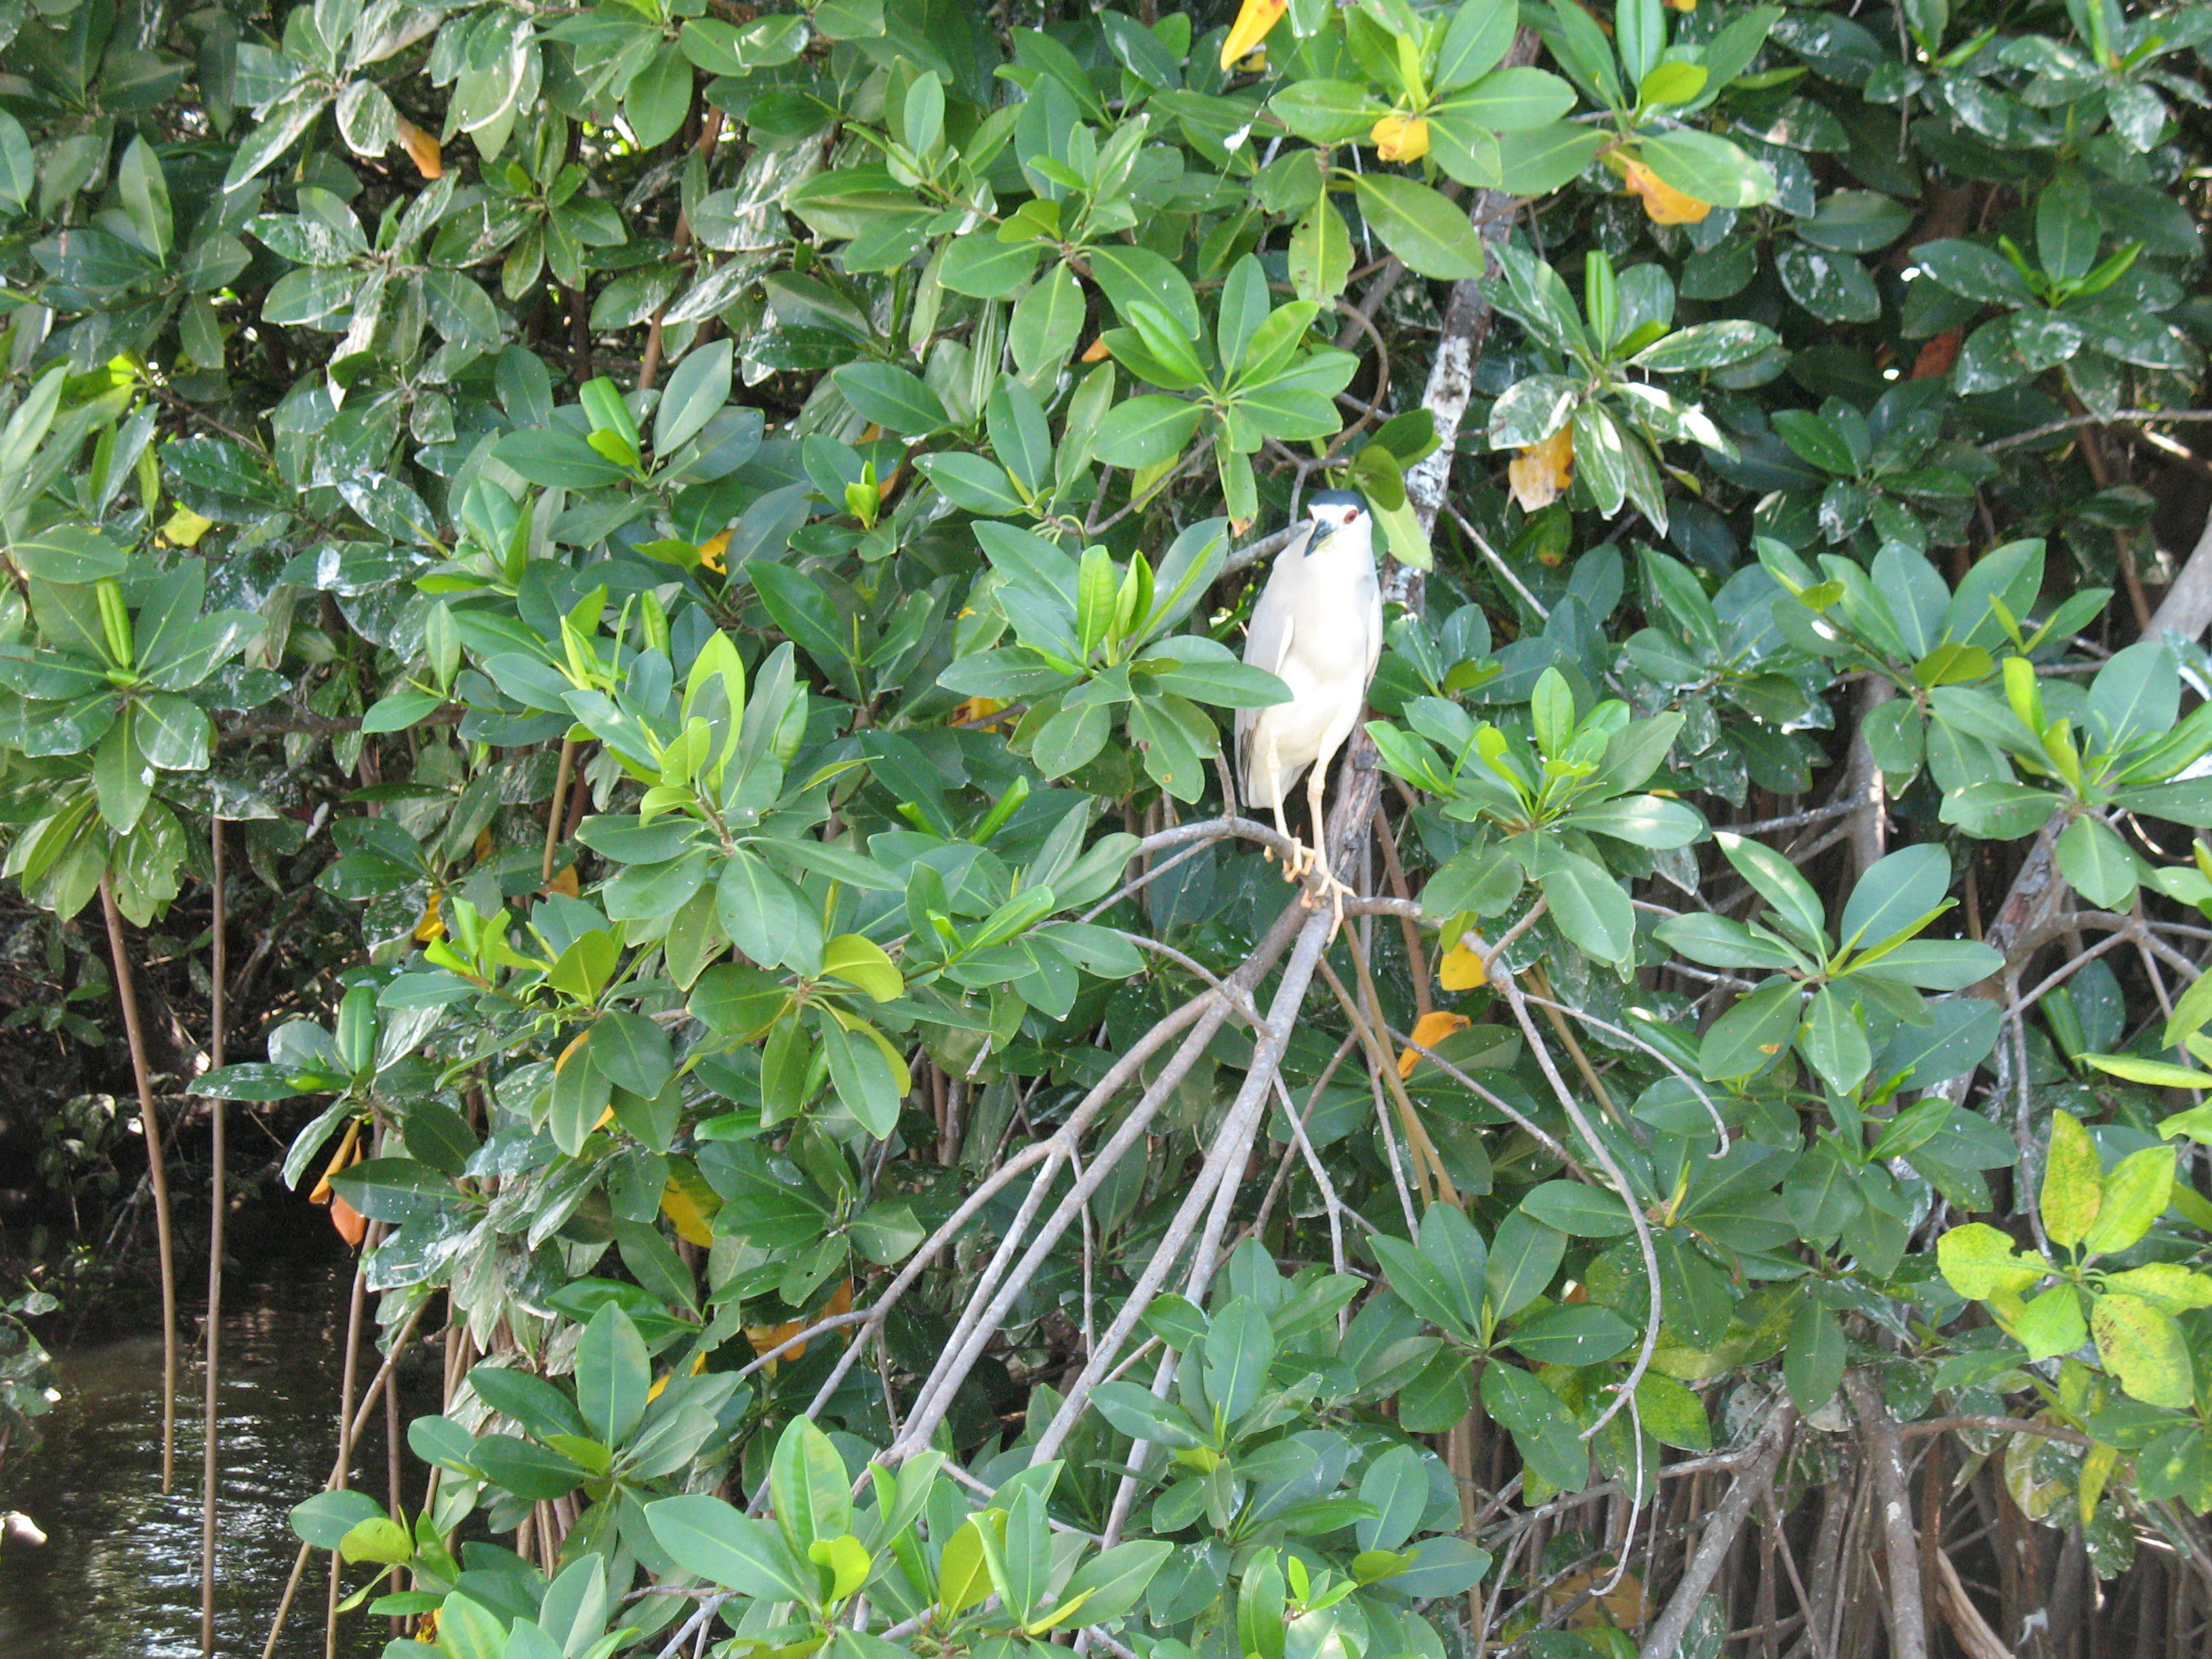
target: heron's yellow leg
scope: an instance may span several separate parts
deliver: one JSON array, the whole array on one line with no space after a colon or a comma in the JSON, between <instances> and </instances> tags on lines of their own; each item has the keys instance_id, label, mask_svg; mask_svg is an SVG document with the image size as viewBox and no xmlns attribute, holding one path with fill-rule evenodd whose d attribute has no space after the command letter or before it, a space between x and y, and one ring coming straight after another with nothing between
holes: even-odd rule
<instances>
[{"instance_id":1,"label":"heron's yellow leg","mask_svg":"<svg viewBox=\"0 0 2212 1659\"><path fill-rule=\"evenodd\" d=\"M1285 878L1289 881L1299 881L1313 862L1310 852L1294 840L1288 831L1283 801L1283 782L1275 740L1271 737L1266 747L1265 765L1273 814L1279 834L1291 842L1293 850L1285 860Z\"/></svg>"},{"instance_id":2,"label":"heron's yellow leg","mask_svg":"<svg viewBox=\"0 0 2212 1659\"><path fill-rule=\"evenodd\" d=\"M1328 864L1324 800L1328 769L1335 758L1333 754L1317 757L1306 785L1314 836L1313 852L1307 869L1318 874L1318 883L1310 883L1300 902L1309 909L1316 907L1318 893L1326 893L1334 917L1334 928L1340 928L1344 921L1344 900L1352 894L1352 888L1334 876Z\"/></svg>"}]
</instances>

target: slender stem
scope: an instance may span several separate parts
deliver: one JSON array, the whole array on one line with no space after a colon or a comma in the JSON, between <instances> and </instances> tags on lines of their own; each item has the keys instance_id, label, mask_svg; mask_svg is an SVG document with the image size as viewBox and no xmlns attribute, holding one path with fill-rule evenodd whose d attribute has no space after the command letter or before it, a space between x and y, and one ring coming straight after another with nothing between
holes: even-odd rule
<instances>
[{"instance_id":1,"label":"slender stem","mask_svg":"<svg viewBox=\"0 0 2212 1659\"><path fill-rule=\"evenodd\" d=\"M216 1516L219 1481L219 1343L227 1194L226 1103L220 1097L210 1098L211 1160L204 1403L201 1590L201 1644L204 1656L214 1655ZM225 1062L227 1031L227 902L224 822L219 816L211 822L210 1066L220 1068Z\"/></svg>"},{"instance_id":2,"label":"slender stem","mask_svg":"<svg viewBox=\"0 0 2212 1659\"><path fill-rule=\"evenodd\" d=\"M1755 1500L1770 1492L1777 1466L1796 1415L1786 1401L1776 1407L1761 1433L1758 1457L1735 1477L1725 1497L1701 1528L1698 1544L1664 1613L1652 1627L1641 1649L1638 1659L1675 1659L1697 1607L1720 1571Z\"/></svg>"},{"instance_id":3,"label":"slender stem","mask_svg":"<svg viewBox=\"0 0 2212 1659\"><path fill-rule=\"evenodd\" d=\"M366 1261L375 1241L372 1237L358 1259L351 1288L342 1382L337 1487L343 1490L349 1477L356 1429L354 1418L354 1399L357 1362L366 1296ZM334 1550L331 1564L325 1640L325 1659L337 1659L337 1614L340 1597L342 1557Z\"/></svg>"},{"instance_id":4,"label":"slender stem","mask_svg":"<svg viewBox=\"0 0 2212 1659\"><path fill-rule=\"evenodd\" d=\"M1927 1636L1917 1537L1898 1426L1882 1398L1879 1386L1866 1371L1847 1370L1842 1383L1866 1443L1882 1521L1889 1580L1887 1601L1893 1659L1927 1659Z\"/></svg>"},{"instance_id":5,"label":"slender stem","mask_svg":"<svg viewBox=\"0 0 2212 1659\"><path fill-rule=\"evenodd\" d=\"M566 813L568 792L578 745L574 738L564 737L559 756L552 795L548 811L541 874L541 884L550 884L554 877L554 865Z\"/></svg>"},{"instance_id":6,"label":"slender stem","mask_svg":"<svg viewBox=\"0 0 2212 1659\"><path fill-rule=\"evenodd\" d=\"M398 1363L430 1301L428 1296L413 1309L392 1340L386 1359L373 1379L360 1405L342 1433L342 1450L349 1461L351 1441L365 1428L370 1413L389 1385ZM259 1658L271 1659L314 1547L303 1542L298 1550ZM337 1462L322 1490L338 1490L346 1475L347 1462Z\"/></svg>"},{"instance_id":7,"label":"slender stem","mask_svg":"<svg viewBox=\"0 0 2212 1659\"><path fill-rule=\"evenodd\" d=\"M155 1202L163 1316L164 1345L161 1492L167 1495L173 1488L178 1347L177 1305L170 1197L165 1153L123 919L113 896L111 876L103 872L99 889L103 908L118 1001L126 1031Z\"/></svg>"}]
</instances>

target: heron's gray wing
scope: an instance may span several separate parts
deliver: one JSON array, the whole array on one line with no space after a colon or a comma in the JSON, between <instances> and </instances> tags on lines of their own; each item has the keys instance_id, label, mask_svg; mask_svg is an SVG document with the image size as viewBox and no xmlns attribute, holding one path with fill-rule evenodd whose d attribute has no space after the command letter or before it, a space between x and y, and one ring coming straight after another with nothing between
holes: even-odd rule
<instances>
[{"instance_id":1,"label":"heron's gray wing","mask_svg":"<svg viewBox=\"0 0 2212 1659\"><path fill-rule=\"evenodd\" d=\"M1291 541L1277 556L1249 619L1243 662L1278 675L1290 655L1294 638L1296 574L1314 530L1310 521L1294 531ZM1237 773L1249 804L1255 792L1249 765L1253 736L1268 709L1237 709L1233 721Z\"/></svg>"},{"instance_id":2,"label":"heron's gray wing","mask_svg":"<svg viewBox=\"0 0 2212 1659\"><path fill-rule=\"evenodd\" d=\"M1249 620L1243 662L1279 675L1291 652L1304 556L1314 528L1310 522L1302 527L1272 565L1267 582L1255 604Z\"/></svg>"}]
</instances>

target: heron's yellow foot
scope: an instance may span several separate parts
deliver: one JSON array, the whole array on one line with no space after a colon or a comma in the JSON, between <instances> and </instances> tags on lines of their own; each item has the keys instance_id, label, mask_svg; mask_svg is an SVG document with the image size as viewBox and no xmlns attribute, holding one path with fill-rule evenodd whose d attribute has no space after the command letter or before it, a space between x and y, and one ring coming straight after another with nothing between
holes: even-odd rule
<instances>
[{"instance_id":1,"label":"heron's yellow foot","mask_svg":"<svg viewBox=\"0 0 2212 1659\"><path fill-rule=\"evenodd\" d=\"M1318 908L1325 900L1334 916L1331 937L1341 928L1346 918L1345 903L1355 890L1334 875L1325 864L1316 860L1301 875L1306 884L1298 900L1302 907L1310 910Z\"/></svg>"},{"instance_id":2,"label":"heron's yellow foot","mask_svg":"<svg viewBox=\"0 0 2212 1659\"><path fill-rule=\"evenodd\" d=\"M1316 850L1294 840L1291 851L1284 859L1284 878L1288 882L1297 883L1304 881L1307 876L1320 862Z\"/></svg>"}]
</instances>

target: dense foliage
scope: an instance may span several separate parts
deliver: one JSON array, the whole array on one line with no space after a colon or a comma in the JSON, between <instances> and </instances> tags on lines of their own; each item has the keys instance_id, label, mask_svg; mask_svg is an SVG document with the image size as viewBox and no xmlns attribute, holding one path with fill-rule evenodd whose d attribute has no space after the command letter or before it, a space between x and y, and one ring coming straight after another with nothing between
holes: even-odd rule
<instances>
[{"instance_id":1,"label":"dense foliage","mask_svg":"<svg viewBox=\"0 0 2212 1659\"><path fill-rule=\"evenodd\" d=\"M2086 1572L2160 1586L2172 1652L2211 1596L2212 1206L2202 1181L2212 931L2212 554L2154 523L2159 485L2187 518L2203 358L2204 7L1875 5L1251 0L1240 13L835 0L782 12L704 0L209 6L21 0L1 10L1 710L9 878L60 922L106 900L112 933L206 915L222 836L230 916L317 932L320 988L179 1086L303 1121L285 1167L355 1241L387 1352L445 1330L446 1408L407 1431L429 1487L372 1498L341 1477L295 1514L362 1604L457 1659L645 1652L1014 1654L1058 1641L1138 1659L1717 1652L1732 1628L1824 1658L1990 1632L1942 1544L1945 1455L1997 1506L2005 1636ZM1252 577L1314 489L1365 494L1393 607L1370 724L1329 790L1349 923L1281 882L1282 839L1222 796L1226 718L1285 695L1238 654ZM1727 1562L1757 1502L1763 1568Z\"/></svg>"}]
</instances>

